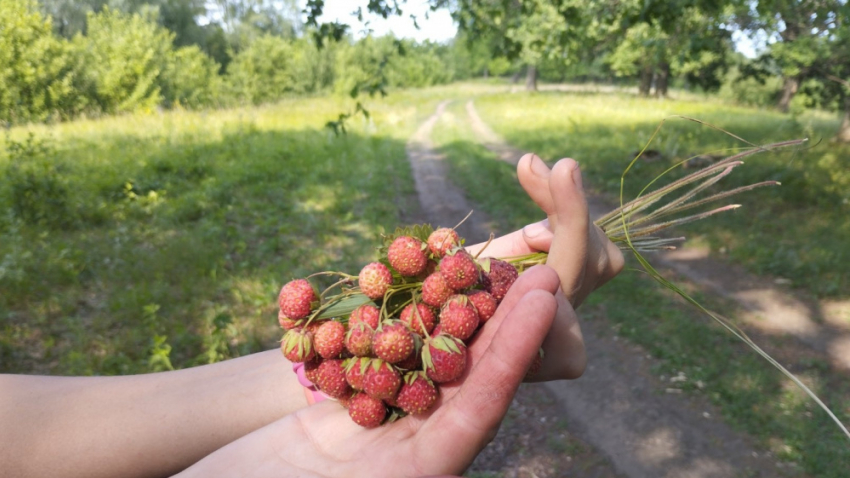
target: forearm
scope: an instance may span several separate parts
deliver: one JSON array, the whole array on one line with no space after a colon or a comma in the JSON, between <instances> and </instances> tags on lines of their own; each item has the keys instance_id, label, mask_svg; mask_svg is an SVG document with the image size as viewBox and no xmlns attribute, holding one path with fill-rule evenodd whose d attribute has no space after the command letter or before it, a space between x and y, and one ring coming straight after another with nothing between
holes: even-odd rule
<instances>
[{"instance_id":1,"label":"forearm","mask_svg":"<svg viewBox=\"0 0 850 478\"><path fill-rule=\"evenodd\" d=\"M277 351L269 351L216 364L173 372L121 377L68 377L0 376L0 476L110 476L167 476L184 468L224 445L306 405L306 400L288 361Z\"/></svg>"}]
</instances>

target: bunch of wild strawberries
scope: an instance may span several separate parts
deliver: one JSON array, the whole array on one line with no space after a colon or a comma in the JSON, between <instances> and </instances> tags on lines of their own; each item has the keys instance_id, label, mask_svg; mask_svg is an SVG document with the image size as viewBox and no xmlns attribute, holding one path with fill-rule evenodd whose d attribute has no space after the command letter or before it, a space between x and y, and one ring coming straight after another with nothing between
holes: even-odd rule
<instances>
[{"instance_id":1,"label":"bunch of wild strawberries","mask_svg":"<svg viewBox=\"0 0 850 478\"><path fill-rule=\"evenodd\" d=\"M455 381L463 375L467 362L467 345L481 326L493 316L498 305L518 276L518 271L510 262L489 258L478 260L469 254L455 231L446 227L431 231L427 225L398 232L386 240L385 261L367 264L356 277L338 273L328 273L344 277L337 284L344 292L328 297L318 294L308 279L296 279L284 285L279 296L279 323L286 331L281 344L283 355L292 362L303 362L306 377L320 390L346 406L353 421L366 428L377 427L386 420L409 414L424 414L433 407L438 398L439 384Z\"/></svg>"}]
</instances>

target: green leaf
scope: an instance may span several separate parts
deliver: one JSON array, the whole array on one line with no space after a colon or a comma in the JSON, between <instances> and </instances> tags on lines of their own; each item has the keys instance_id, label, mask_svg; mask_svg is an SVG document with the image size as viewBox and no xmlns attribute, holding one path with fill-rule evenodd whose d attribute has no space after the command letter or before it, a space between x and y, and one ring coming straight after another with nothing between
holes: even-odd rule
<instances>
[{"instance_id":1,"label":"green leaf","mask_svg":"<svg viewBox=\"0 0 850 478\"><path fill-rule=\"evenodd\" d=\"M353 310L362 305L370 303L375 306L374 302L362 293L358 293L340 299L334 302L322 311L315 319L318 320L349 315Z\"/></svg>"}]
</instances>

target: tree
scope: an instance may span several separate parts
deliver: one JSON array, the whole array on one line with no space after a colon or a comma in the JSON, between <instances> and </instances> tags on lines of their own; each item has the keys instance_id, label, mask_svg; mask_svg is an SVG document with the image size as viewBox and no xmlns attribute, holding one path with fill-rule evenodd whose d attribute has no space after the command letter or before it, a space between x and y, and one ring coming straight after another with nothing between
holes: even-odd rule
<instances>
[{"instance_id":1,"label":"tree","mask_svg":"<svg viewBox=\"0 0 850 478\"><path fill-rule=\"evenodd\" d=\"M40 13L34 0L4 0L0 5L0 63L0 115L0 121L13 122L39 121L77 101L76 94L72 85L73 79L67 55L68 51L67 45L53 36L51 21Z\"/></svg>"},{"instance_id":2,"label":"tree","mask_svg":"<svg viewBox=\"0 0 850 478\"><path fill-rule=\"evenodd\" d=\"M846 7L846 0L765 0L757 2L743 2L736 13L736 23L753 37L763 32L767 34L770 44L769 55L778 67L783 78L782 92L777 105L781 111L787 112L792 100L799 90L802 82L813 73L815 67L819 60L831 57L829 44L839 24L839 12Z\"/></svg>"}]
</instances>

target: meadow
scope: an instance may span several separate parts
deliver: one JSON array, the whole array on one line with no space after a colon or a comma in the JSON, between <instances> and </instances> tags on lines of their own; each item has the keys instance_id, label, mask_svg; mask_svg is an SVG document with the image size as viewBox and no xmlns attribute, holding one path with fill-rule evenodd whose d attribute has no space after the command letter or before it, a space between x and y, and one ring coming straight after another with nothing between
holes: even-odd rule
<instances>
[{"instance_id":1,"label":"meadow","mask_svg":"<svg viewBox=\"0 0 850 478\"><path fill-rule=\"evenodd\" d=\"M457 99L434 131L435 144L446 154L456 181L503 232L541 218L519 187L513 170L480 145L468 126L462 100L473 97L483 119L511 144L549 159L570 155L580 161L589 183L615 203L622 170L647 141L661 119L673 114L691 115L726 129L756 144L806 136L812 139L807 149L756 156L732 175L727 186L755 180L778 179L784 186L749 193L741 200L747 209L688 227L686 235L756 272L786 278L799 290L817 297L847 298L850 275L843 266L850 263L850 149L828 143L838 121L817 111L794 116L737 107L695 96L657 102L625 94L543 92L508 94L504 85L489 83L398 91L383 99L367 100L370 118L354 117L346 135L337 136L323 126L354 104L335 97L290 99L266 106L226 110L155 112L8 129L0 157L2 214L0 218L0 372L95 375L125 374L188 367L275 347L280 335L276 322L275 294L287 280L321 270L355 271L372 259L379 235L404 221L418 208L404 148L406 140L442 99ZM643 346L658 359L658 375L686 374L685 392L706 395L733 425L757 437L765 448L813 476L837 477L850 467L850 450L826 417L750 350L638 273L628 272L597 293L581 310L582 320L609 320L613 332ZM740 141L692 122L668 121L651 149L661 153L658 161L638 161L625 186L628 198L662 170L693 155L743 146ZM782 356L846 421L850 421L850 384L825 361L792 352L792 338L757 337ZM693 291L708 305L734 318L734 306ZM685 168L674 168L670 176L685 174Z\"/></svg>"}]
</instances>

